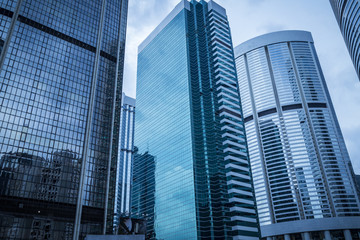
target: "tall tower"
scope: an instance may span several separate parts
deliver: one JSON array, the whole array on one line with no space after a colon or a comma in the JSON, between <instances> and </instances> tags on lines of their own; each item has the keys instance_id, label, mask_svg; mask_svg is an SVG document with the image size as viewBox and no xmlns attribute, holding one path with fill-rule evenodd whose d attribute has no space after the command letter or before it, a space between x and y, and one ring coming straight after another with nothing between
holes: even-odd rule
<instances>
[{"instance_id":1,"label":"tall tower","mask_svg":"<svg viewBox=\"0 0 360 240\"><path fill-rule=\"evenodd\" d=\"M235 47L235 56L249 152L262 237L272 238L283 234L286 239L325 239L329 240L345 234L346 239L360 229L360 216L359 201L354 185L353 170L316 53L311 33L303 31L282 31L259 36Z\"/></svg>"},{"instance_id":2,"label":"tall tower","mask_svg":"<svg viewBox=\"0 0 360 240\"><path fill-rule=\"evenodd\" d=\"M132 98L127 96L123 92L122 99L122 110L120 120L120 135L119 148L117 168L117 174L115 182L116 188L115 196L116 202L114 212L116 215L116 222L114 223L115 227L119 224L119 216L129 216L130 212L131 200L131 196L130 194L132 182L132 165L134 146L134 134L135 112L135 106L136 100Z\"/></svg>"},{"instance_id":3,"label":"tall tower","mask_svg":"<svg viewBox=\"0 0 360 240\"><path fill-rule=\"evenodd\" d=\"M330 2L342 34L351 57L357 73L360 81L360 18L357 16L360 12L360 0L330 0Z\"/></svg>"},{"instance_id":4,"label":"tall tower","mask_svg":"<svg viewBox=\"0 0 360 240\"><path fill-rule=\"evenodd\" d=\"M118 149L119 123L127 12L127 0L66 0L62 1L24 0L2 0L0 6L0 174L2 192L0 190L0 239L28 239L32 237L39 239L82 239L88 234L103 234L113 220L113 194L115 187L110 184L110 180L116 175L116 171L109 171L116 165Z\"/></svg>"},{"instance_id":5,"label":"tall tower","mask_svg":"<svg viewBox=\"0 0 360 240\"><path fill-rule=\"evenodd\" d=\"M149 219L154 219L154 238L165 239L258 239L258 230L250 169L244 131L230 30L225 9L212 1L190 1L183 0L174 9L144 41L139 47L137 85L137 114L135 128L135 144L141 152L146 152L155 158L154 202L155 210L153 216L145 216Z\"/></svg>"}]
</instances>

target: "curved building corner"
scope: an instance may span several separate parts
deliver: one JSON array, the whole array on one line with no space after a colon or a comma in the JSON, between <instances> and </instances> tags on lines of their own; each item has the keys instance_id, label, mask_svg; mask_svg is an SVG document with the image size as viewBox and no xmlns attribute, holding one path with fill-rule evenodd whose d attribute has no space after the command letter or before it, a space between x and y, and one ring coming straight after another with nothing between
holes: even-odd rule
<instances>
[{"instance_id":1,"label":"curved building corner","mask_svg":"<svg viewBox=\"0 0 360 240\"><path fill-rule=\"evenodd\" d=\"M351 163L322 72L310 31L282 31L267 34L254 38L236 47L235 54L238 79L253 178L262 239L301 239L305 240L316 239L359 239L360 219L359 198L356 192Z\"/></svg>"}]
</instances>

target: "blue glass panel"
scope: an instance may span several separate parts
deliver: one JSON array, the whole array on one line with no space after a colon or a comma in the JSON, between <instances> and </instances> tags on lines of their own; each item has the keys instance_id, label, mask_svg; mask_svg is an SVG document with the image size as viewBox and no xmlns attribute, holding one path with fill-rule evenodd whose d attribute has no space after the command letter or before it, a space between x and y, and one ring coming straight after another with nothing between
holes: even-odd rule
<instances>
[{"instance_id":1,"label":"blue glass panel","mask_svg":"<svg viewBox=\"0 0 360 240\"><path fill-rule=\"evenodd\" d=\"M135 144L141 153L146 152L155 157L155 181L155 207L156 215L147 217L154 217L155 221L154 226L157 239L196 239L196 221L193 164L189 94L186 37L185 10L183 10L139 53L138 60L137 99L137 108L135 130Z\"/></svg>"}]
</instances>

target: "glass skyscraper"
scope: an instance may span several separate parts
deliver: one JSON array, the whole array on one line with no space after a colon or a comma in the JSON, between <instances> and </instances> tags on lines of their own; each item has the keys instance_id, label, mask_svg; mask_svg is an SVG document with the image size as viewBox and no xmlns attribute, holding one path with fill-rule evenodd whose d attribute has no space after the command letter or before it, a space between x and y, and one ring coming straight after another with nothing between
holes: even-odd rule
<instances>
[{"instance_id":1,"label":"glass skyscraper","mask_svg":"<svg viewBox=\"0 0 360 240\"><path fill-rule=\"evenodd\" d=\"M110 184L116 176L116 167L118 149L123 67L127 11L127 0L0 0L0 7L0 192L0 239L82 239L87 234L111 233L113 227L115 187Z\"/></svg>"},{"instance_id":2,"label":"glass skyscraper","mask_svg":"<svg viewBox=\"0 0 360 240\"><path fill-rule=\"evenodd\" d=\"M116 215L116 221L113 223L116 228L119 223L119 216L129 216L130 212L131 195L130 194L132 182L132 164L134 145L134 133L135 111L135 106L136 100L132 98L127 96L123 92L122 99L122 110L120 118L120 135L119 148L117 168L117 176L114 185L116 186L116 190L115 195L116 203L114 208L114 212Z\"/></svg>"},{"instance_id":3,"label":"glass skyscraper","mask_svg":"<svg viewBox=\"0 0 360 240\"><path fill-rule=\"evenodd\" d=\"M359 19L360 11L360 0L330 0L330 3L333 9L336 18L343 36L354 65L360 81L360 17Z\"/></svg>"},{"instance_id":4,"label":"glass skyscraper","mask_svg":"<svg viewBox=\"0 0 360 240\"><path fill-rule=\"evenodd\" d=\"M183 0L174 9L146 39L139 47L137 85L137 108L135 130L135 145L140 153L145 152L154 159L154 180L143 187L151 189L153 193L148 190L149 197L138 200L148 202L145 209L139 211L133 206L133 217L143 217L150 223L148 227L149 239L258 239L259 235L248 155L245 137L230 30L225 10L213 1L190 1ZM132 202L136 201L134 194L139 191L134 191Z\"/></svg>"},{"instance_id":5,"label":"glass skyscraper","mask_svg":"<svg viewBox=\"0 0 360 240\"><path fill-rule=\"evenodd\" d=\"M358 236L360 228L360 206L354 183L352 166L335 113L315 49L311 33L303 31L282 31L259 36L235 47L236 64L248 146L262 237L269 239L327 239L351 239L351 235Z\"/></svg>"}]
</instances>

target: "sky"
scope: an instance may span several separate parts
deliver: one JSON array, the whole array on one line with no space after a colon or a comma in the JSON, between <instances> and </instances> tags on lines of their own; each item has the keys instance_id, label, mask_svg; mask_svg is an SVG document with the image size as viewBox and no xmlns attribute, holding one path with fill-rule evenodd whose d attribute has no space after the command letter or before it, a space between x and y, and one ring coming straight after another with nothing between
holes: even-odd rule
<instances>
[{"instance_id":1,"label":"sky","mask_svg":"<svg viewBox=\"0 0 360 240\"><path fill-rule=\"evenodd\" d=\"M285 30L306 30L312 33L315 45L334 106L345 140L355 172L360 175L360 83L328 0L214 0L226 9L230 25L234 48L241 43L257 36L271 32ZM124 81L123 91L129 96L136 98L136 82L137 50L138 46L181 0L129 0L128 24L126 44Z\"/></svg>"}]
</instances>

